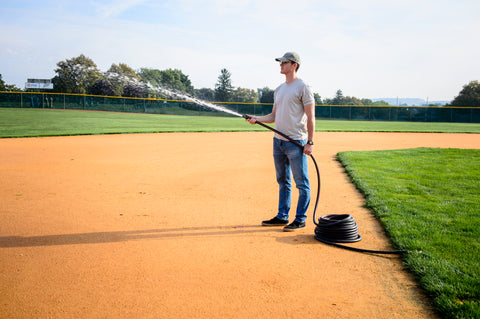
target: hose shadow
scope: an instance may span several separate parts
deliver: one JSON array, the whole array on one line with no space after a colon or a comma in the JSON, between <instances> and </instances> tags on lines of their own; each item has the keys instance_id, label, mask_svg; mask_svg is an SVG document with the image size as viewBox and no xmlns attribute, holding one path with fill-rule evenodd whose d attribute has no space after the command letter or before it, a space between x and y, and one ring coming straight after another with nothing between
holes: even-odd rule
<instances>
[{"instance_id":1,"label":"hose shadow","mask_svg":"<svg viewBox=\"0 0 480 319\"><path fill-rule=\"evenodd\" d=\"M350 250L348 244L343 244L344 248L336 246L329 245L325 243L318 241L313 234L298 234L291 236L284 236L276 238L277 241L281 243L293 245L318 245L326 247L330 247L332 249L336 249L340 251L345 251L353 253L359 253L367 255L374 257L386 259L401 258L399 254L384 254L372 252L364 251L360 251ZM354 246L350 246L351 248L356 247Z\"/></svg>"},{"instance_id":2,"label":"hose shadow","mask_svg":"<svg viewBox=\"0 0 480 319\"><path fill-rule=\"evenodd\" d=\"M258 225L234 225L232 226L190 227L180 228L150 229L146 230L124 231L98 232L67 234L50 235L36 236L8 236L0 237L0 248L29 247L69 245L110 243L130 241L146 239L158 239L188 237L219 236L229 236L247 234L249 233L272 232L272 230Z\"/></svg>"}]
</instances>

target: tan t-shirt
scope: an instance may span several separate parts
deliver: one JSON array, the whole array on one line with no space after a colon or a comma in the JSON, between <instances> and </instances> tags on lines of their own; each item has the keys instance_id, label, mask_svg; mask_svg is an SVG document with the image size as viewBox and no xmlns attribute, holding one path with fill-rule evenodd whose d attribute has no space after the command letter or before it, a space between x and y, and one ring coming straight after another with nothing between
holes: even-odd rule
<instances>
[{"instance_id":1,"label":"tan t-shirt","mask_svg":"<svg viewBox=\"0 0 480 319\"><path fill-rule=\"evenodd\" d=\"M288 84L285 82L276 88L274 95L274 103L276 107L275 120L275 129L285 134L294 140L302 140L308 138L307 125L307 117L304 111L304 105L314 104L314 97L310 87L303 82L299 77L296 80ZM278 134L274 137L284 140L287 140Z\"/></svg>"}]
</instances>

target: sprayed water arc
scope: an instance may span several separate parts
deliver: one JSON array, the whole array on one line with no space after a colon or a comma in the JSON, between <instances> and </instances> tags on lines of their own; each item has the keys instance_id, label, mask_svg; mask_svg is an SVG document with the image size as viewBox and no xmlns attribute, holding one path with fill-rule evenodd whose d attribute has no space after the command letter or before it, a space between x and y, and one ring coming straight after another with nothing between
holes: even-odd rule
<instances>
[{"instance_id":1,"label":"sprayed water arc","mask_svg":"<svg viewBox=\"0 0 480 319\"><path fill-rule=\"evenodd\" d=\"M162 93L169 95L178 97L187 101L193 102L200 105L219 111L233 115L238 117L242 117L242 115L236 112L225 107L221 106L192 97L183 93L173 91L159 86L155 87L149 83L146 85L151 89L156 91Z\"/></svg>"},{"instance_id":2,"label":"sprayed water arc","mask_svg":"<svg viewBox=\"0 0 480 319\"><path fill-rule=\"evenodd\" d=\"M104 75L106 75L108 79L111 79L125 83L129 83L138 86L144 86L158 93L163 93L171 96L175 96L187 101L195 103L206 107L212 109L239 117L243 117L240 113L236 112L225 107L208 102L195 98L183 93L165 88L158 85L156 87L149 82L142 82L137 79L121 74L114 72L108 72ZM82 66L78 65L75 67L79 68Z\"/></svg>"}]
</instances>

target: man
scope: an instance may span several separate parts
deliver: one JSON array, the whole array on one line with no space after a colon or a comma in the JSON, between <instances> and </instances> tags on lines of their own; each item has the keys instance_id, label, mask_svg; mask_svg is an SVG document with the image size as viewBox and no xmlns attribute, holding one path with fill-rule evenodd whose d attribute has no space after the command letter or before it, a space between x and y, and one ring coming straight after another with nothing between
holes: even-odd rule
<instances>
[{"instance_id":1,"label":"man","mask_svg":"<svg viewBox=\"0 0 480 319\"><path fill-rule=\"evenodd\" d=\"M308 157L313 151L313 140L315 128L315 118L314 97L309 86L296 76L301 62L299 55L294 52L287 52L281 57L274 60L280 62L281 69L280 73L285 75L286 81L277 88L274 93L274 105L270 114L263 116L249 116L248 121L253 125L257 121L268 123L275 123L275 129L285 134L303 146L303 149L279 135L275 133L273 147L274 159L277 181L279 185L279 195L278 214L273 218L262 222L262 226L284 226L283 231L293 231L305 227L306 214L310 201L310 184L308 174ZM299 192L295 221L289 224L289 212L291 204L291 173Z\"/></svg>"}]
</instances>

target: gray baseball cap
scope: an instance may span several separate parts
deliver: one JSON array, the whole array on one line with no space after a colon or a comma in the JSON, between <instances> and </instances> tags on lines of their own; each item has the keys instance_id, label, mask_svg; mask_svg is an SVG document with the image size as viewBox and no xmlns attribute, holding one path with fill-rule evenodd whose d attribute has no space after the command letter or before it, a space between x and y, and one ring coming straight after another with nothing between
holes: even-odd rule
<instances>
[{"instance_id":1,"label":"gray baseball cap","mask_svg":"<svg viewBox=\"0 0 480 319\"><path fill-rule=\"evenodd\" d=\"M291 61L296 63L300 65L301 64L301 60L299 54L295 52L286 52L282 57L274 59L279 62L284 62Z\"/></svg>"}]
</instances>

